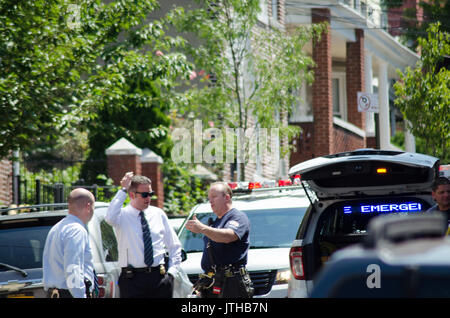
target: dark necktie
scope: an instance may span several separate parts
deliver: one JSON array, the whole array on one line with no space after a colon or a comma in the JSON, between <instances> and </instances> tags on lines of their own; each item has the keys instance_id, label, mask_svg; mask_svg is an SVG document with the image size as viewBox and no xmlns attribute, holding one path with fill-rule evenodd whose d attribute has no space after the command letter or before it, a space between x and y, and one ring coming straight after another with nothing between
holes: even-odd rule
<instances>
[{"instance_id":1,"label":"dark necktie","mask_svg":"<svg viewBox=\"0 0 450 318\"><path fill-rule=\"evenodd\" d=\"M144 261L147 266L151 267L153 263L153 252L152 241L151 237L148 223L142 210L140 213L142 229L143 234L144 248Z\"/></svg>"}]
</instances>

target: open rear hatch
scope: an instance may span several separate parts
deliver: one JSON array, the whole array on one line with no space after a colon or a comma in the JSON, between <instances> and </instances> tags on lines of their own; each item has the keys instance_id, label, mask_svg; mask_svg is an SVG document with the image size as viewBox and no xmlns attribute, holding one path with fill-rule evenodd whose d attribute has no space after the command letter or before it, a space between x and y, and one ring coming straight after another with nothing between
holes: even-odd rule
<instances>
[{"instance_id":1,"label":"open rear hatch","mask_svg":"<svg viewBox=\"0 0 450 318\"><path fill-rule=\"evenodd\" d=\"M300 178L307 194L310 190L314 192L317 200L310 199L313 209L321 212L314 230L314 238L312 242L303 246L303 252L305 279L312 279L318 270L336 250L343 248L349 245L362 242L367 235L367 225L370 220L378 215L392 213L403 212L407 213L425 211L431 204L431 186L439 171L439 159L422 154L368 149L349 152L335 154L312 159L294 166L290 169L289 174L294 180Z\"/></svg>"},{"instance_id":2,"label":"open rear hatch","mask_svg":"<svg viewBox=\"0 0 450 318\"><path fill-rule=\"evenodd\" d=\"M292 179L300 174L301 181L306 182L315 193L319 200L324 199L360 197L366 195L407 194L430 193L431 186L439 171L439 159L434 157L416 153L412 153L369 149L363 149L350 152L341 153L320 157L303 162L292 167L288 173Z\"/></svg>"}]
</instances>

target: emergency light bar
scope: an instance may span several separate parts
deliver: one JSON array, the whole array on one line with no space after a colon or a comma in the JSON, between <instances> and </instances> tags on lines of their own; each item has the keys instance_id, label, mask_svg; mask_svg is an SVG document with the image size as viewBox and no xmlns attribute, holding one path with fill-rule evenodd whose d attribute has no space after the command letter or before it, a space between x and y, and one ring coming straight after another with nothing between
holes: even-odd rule
<instances>
[{"instance_id":1,"label":"emergency light bar","mask_svg":"<svg viewBox=\"0 0 450 318\"><path fill-rule=\"evenodd\" d=\"M300 184L300 175L296 175L291 179L281 179L277 181L273 180L268 180L261 182L229 182L228 184L234 192L248 192L257 189L278 188L280 187L295 186Z\"/></svg>"}]
</instances>

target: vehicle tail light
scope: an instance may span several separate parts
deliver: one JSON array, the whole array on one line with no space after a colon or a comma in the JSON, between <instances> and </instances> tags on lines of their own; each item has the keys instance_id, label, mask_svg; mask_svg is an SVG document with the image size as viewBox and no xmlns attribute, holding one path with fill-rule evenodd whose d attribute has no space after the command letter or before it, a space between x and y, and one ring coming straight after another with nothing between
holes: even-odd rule
<instances>
[{"instance_id":1,"label":"vehicle tail light","mask_svg":"<svg viewBox=\"0 0 450 318\"><path fill-rule=\"evenodd\" d=\"M299 280L303 280L305 279L303 262L303 252L302 247L292 247L289 254L290 260L291 270L293 275L295 279Z\"/></svg>"},{"instance_id":2,"label":"vehicle tail light","mask_svg":"<svg viewBox=\"0 0 450 318\"><path fill-rule=\"evenodd\" d=\"M114 283L112 279L109 279L109 275L101 274L97 274L98 286L98 298L112 298L114 294Z\"/></svg>"},{"instance_id":3,"label":"vehicle tail light","mask_svg":"<svg viewBox=\"0 0 450 318\"><path fill-rule=\"evenodd\" d=\"M104 283L105 279L103 275L97 275L97 277L98 285L100 286L104 285Z\"/></svg>"}]
</instances>

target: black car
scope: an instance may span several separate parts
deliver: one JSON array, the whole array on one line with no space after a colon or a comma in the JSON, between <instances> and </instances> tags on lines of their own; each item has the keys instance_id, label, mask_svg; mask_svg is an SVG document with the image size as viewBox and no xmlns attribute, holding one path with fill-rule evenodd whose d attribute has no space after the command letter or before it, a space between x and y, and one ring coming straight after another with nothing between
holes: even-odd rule
<instances>
[{"instance_id":1,"label":"black car","mask_svg":"<svg viewBox=\"0 0 450 318\"><path fill-rule=\"evenodd\" d=\"M25 211L46 209L46 211L38 212L26 212L10 215L0 215L0 298L41 298L46 297L42 281L43 276L42 257L47 234L54 225L67 215L67 207L46 205L29 207L22 207L15 210L25 210ZM97 274L99 283L99 298L119 297L119 291L117 283L120 272L118 261L117 242L113 229L105 220L106 210L109 204L97 202L93 218L88 224L88 229L95 270ZM10 213L14 210L2 211Z\"/></svg>"}]
</instances>

